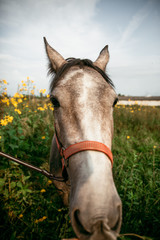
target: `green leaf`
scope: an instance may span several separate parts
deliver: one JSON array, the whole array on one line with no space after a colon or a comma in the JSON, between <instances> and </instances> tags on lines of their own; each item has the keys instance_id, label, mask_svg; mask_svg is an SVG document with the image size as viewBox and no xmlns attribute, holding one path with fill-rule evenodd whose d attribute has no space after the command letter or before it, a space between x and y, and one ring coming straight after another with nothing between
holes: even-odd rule
<instances>
[{"instance_id":1,"label":"green leaf","mask_svg":"<svg viewBox=\"0 0 160 240\"><path fill-rule=\"evenodd\" d=\"M7 199L9 195L8 193L8 189L5 189L4 191L4 195Z\"/></svg>"},{"instance_id":2,"label":"green leaf","mask_svg":"<svg viewBox=\"0 0 160 240\"><path fill-rule=\"evenodd\" d=\"M30 177L31 176L23 176L24 181L28 180Z\"/></svg>"},{"instance_id":3,"label":"green leaf","mask_svg":"<svg viewBox=\"0 0 160 240\"><path fill-rule=\"evenodd\" d=\"M17 149L19 147L17 145L13 144L10 143L9 146L9 148L10 146L12 150Z\"/></svg>"},{"instance_id":4,"label":"green leaf","mask_svg":"<svg viewBox=\"0 0 160 240\"><path fill-rule=\"evenodd\" d=\"M5 184L5 179L1 178L0 179L0 188L2 188Z\"/></svg>"},{"instance_id":5,"label":"green leaf","mask_svg":"<svg viewBox=\"0 0 160 240\"><path fill-rule=\"evenodd\" d=\"M18 182L17 185L19 188L23 188L22 183L20 182Z\"/></svg>"},{"instance_id":6,"label":"green leaf","mask_svg":"<svg viewBox=\"0 0 160 240\"><path fill-rule=\"evenodd\" d=\"M15 188L16 184L16 182L11 182L10 186L11 188Z\"/></svg>"}]
</instances>

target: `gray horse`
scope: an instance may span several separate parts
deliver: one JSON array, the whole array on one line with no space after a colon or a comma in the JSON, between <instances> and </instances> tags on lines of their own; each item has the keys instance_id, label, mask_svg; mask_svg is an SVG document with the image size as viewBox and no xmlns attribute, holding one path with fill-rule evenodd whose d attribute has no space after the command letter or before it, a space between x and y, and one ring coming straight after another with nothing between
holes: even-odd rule
<instances>
[{"instance_id":1,"label":"gray horse","mask_svg":"<svg viewBox=\"0 0 160 240\"><path fill-rule=\"evenodd\" d=\"M58 176L62 176L69 179L70 185L65 182L58 182L54 181L55 186L60 189L64 204L68 204L68 195L69 201L71 222L78 239L83 240L97 240L116 239L120 231L122 219L122 204L114 183L112 171L112 163L110 155L105 152L95 149L91 149L83 151L79 151L73 154L67 159L63 159L64 162L61 162L62 154L60 153L59 144L63 150L82 142L97 142L98 146L101 144L107 149L111 149L113 134L113 108L117 101L117 96L112 82L105 72L106 66L109 60L108 46L104 47L100 54L95 62L85 59L81 60L72 58L65 60L57 51L52 48L44 38L46 50L50 64L50 73L54 73L54 77L52 82L50 91L51 100L54 106L54 121L56 134L53 138L50 157L50 164L51 172Z\"/></svg>"}]
</instances>

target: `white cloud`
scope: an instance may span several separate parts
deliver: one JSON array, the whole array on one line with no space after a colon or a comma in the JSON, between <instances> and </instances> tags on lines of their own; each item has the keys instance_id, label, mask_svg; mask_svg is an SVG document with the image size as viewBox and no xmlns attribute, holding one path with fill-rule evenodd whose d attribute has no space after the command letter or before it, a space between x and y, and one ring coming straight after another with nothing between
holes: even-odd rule
<instances>
[{"instance_id":1,"label":"white cloud","mask_svg":"<svg viewBox=\"0 0 160 240\"><path fill-rule=\"evenodd\" d=\"M10 83L9 88L11 92L16 91L16 84L20 81L28 76L35 78L37 86L40 88L46 87L47 59L44 48L43 36L46 36L50 44L66 58L71 56L80 57L87 57L91 58L95 52L96 44L100 44L102 40L102 35L103 35L99 29L99 25L94 21L94 17L96 14L96 5L100 0L72 0L68 1L64 0L52 0L44 1L46 0L22 1L23 0L10 1L1 1L1 21L0 21L3 32L0 37L1 49L0 56L3 68L1 72L3 78L6 78ZM89 56L87 56L89 51Z\"/></svg>"},{"instance_id":2,"label":"white cloud","mask_svg":"<svg viewBox=\"0 0 160 240\"><path fill-rule=\"evenodd\" d=\"M153 1L149 0L146 4L133 15L130 21L122 34L120 41L118 45L118 48L124 47L125 43L126 45L128 41L130 41L133 36L135 32L140 26L146 18L148 15L150 11L152 4L153 6Z\"/></svg>"},{"instance_id":3,"label":"white cloud","mask_svg":"<svg viewBox=\"0 0 160 240\"><path fill-rule=\"evenodd\" d=\"M106 9L100 8L101 0L29 0L25 1L19 0L1 0L0 5L0 25L1 29L0 38L0 59L1 77L6 79L10 83L9 88L9 93L14 93L17 89L17 84L28 76L35 81L38 88L47 88L49 81L46 77L47 73L47 58L45 52L43 40L44 35L52 47L61 53L66 58L71 57L89 58L94 61L105 44L109 43L109 50L111 55L111 59L109 65L109 72L115 83L123 89L123 73L126 72L126 78L132 78L136 73L146 78L145 71L149 76L158 74L159 64L159 54L152 54L151 50L144 54L141 54L141 50L138 46L140 35L136 34L142 25L146 26L148 18L153 10L154 1L143 1L144 7L139 9L131 18L129 23L121 21L121 29L124 29L121 35L113 26L112 22L113 18L117 23L120 16L117 15L118 10L110 11L110 1L105 5ZM125 13L130 10L125 8L121 5L121 13ZM126 91L130 92L130 87L125 84ZM101 19L101 15L107 17ZM137 48L135 53L133 47ZM117 82L118 78L122 80ZM135 55L139 52L139 56ZM152 61L155 64L151 65ZM145 41L147 45L147 39Z\"/></svg>"}]
</instances>

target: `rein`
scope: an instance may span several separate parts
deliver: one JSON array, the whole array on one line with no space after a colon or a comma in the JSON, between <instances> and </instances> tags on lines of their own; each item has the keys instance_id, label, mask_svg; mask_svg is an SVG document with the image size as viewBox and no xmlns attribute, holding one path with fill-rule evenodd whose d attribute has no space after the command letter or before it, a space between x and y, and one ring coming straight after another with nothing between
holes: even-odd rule
<instances>
[{"instance_id":1,"label":"rein","mask_svg":"<svg viewBox=\"0 0 160 240\"><path fill-rule=\"evenodd\" d=\"M0 152L0 156L4 157L17 163L27 167L31 169L32 170L34 170L42 174L48 178L52 180L54 180L60 182L65 182L65 179L62 177L57 177L52 174L46 170L45 169L41 169L37 167L36 167L33 165L18 159L11 156L2 152Z\"/></svg>"}]
</instances>

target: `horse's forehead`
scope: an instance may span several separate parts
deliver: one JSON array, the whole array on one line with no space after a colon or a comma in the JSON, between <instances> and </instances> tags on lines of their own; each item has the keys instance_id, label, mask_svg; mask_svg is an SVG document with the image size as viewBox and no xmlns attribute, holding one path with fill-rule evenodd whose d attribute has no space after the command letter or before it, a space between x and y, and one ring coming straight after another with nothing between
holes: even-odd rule
<instances>
[{"instance_id":1,"label":"horse's forehead","mask_svg":"<svg viewBox=\"0 0 160 240\"><path fill-rule=\"evenodd\" d=\"M68 94L72 94L80 91L85 88L93 92L93 93L96 92L98 93L100 91L109 91L110 89L114 92L112 88L101 75L100 73L93 69L88 67L82 68L80 68L76 66L74 66L65 74L61 78L58 82L55 89L55 92L59 92L57 93L60 94L65 91L67 95Z\"/></svg>"}]
</instances>

